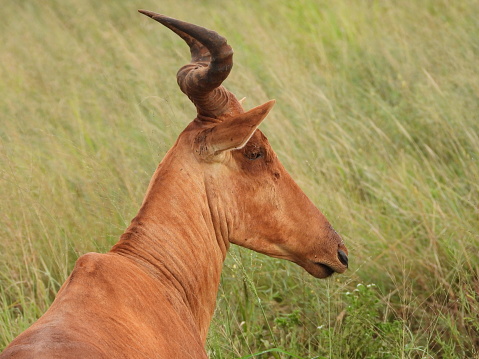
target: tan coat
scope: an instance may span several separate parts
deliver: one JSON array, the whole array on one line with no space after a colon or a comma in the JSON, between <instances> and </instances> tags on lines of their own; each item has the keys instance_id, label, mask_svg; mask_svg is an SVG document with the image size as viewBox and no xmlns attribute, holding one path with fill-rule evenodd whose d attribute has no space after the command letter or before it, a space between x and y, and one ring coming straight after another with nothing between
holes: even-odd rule
<instances>
[{"instance_id":1,"label":"tan coat","mask_svg":"<svg viewBox=\"0 0 479 359\"><path fill-rule=\"evenodd\" d=\"M4 358L207 358L204 346L215 303L223 262L231 242L271 256L293 261L318 278L328 277L334 272L342 273L347 268L347 251L340 237L322 214L298 187L279 161L264 135L257 128L274 105L272 100L245 113L236 98L213 79L215 89L208 88L205 95L198 94L197 88L205 83L188 74L197 70L210 81L202 71L214 66L212 61L205 64L186 66L186 74L178 73L180 86L198 107L198 117L183 132L160 164L151 181L140 210L116 245L106 254L89 253L79 258L73 271L60 290L53 304L41 318L12 342L0 356ZM149 12L142 12L165 24L180 35L191 47L197 37L208 43L208 50L196 44L199 54L192 53L193 62L208 60L209 52L229 63L233 51L220 36L209 31L208 36L217 36L226 55L218 54L211 42L195 32L208 30Z\"/></svg>"}]
</instances>

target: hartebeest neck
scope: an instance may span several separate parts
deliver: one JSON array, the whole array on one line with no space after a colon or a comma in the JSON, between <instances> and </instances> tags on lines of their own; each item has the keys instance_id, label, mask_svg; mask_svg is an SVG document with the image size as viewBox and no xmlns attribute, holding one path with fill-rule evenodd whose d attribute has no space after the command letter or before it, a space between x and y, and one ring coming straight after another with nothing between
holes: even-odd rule
<instances>
[{"instance_id":1,"label":"hartebeest neck","mask_svg":"<svg viewBox=\"0 0 479 359\"><path fill-rule=\"evenodd\" d=\"M179 310L190 310L204 343L214 310L223 262L229 245L214 222L217 222L209 206L204 179L195 162L186 160L173 146L156 171L151 181L141 209L112 251L127 256L142 266L166 285L169 292L179 303Z\"/></svg>"}]
</instances>

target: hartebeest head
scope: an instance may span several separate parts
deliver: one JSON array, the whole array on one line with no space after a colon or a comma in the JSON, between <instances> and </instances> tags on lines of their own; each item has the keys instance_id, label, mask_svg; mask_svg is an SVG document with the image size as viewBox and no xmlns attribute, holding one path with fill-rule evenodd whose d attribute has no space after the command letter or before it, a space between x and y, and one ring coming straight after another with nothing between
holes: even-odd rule
<instances>
[{"instance_id":1,"label":"hartebeest head","mask_svg":"<svg viewBox=\"0 0 479 359\"><path fill-rule=\"evenodd\" d=\"M192 62L179 70L177 77L181 89L197 107L197 117L183 132L157 168L139 212L115 246L107 254L89 253L79 258L72 273L61 288L53 304L41 318L12 342L0 356L4 358L56 357L73 358L208 358L204 346L215 303L223 262L230 242L275 257L293 261L317 278L325 278L336 272L343 273L348 266L347 250L340 237L332 228L327 220L298 187L281 164L265 137L257 128L274 105L272 100L245 113L238 99L221 85L232 68L232 50L223 37L206 29L147 11L139 11L168 27L184 39L191 49Z\"/></svg>"},{"instance_id":2,"label":"hartebeest head","mask_svg":"<svg viewBox=\"0 0 479 359\"><path fill-rule=\"evenodd\" d=\"M211 211L217 239L227 248L229 242L275 257L289 260L298 264L315 277L324 278L335 272L343 273L348 265L347 250L342 240L324 216L305 195L281 164L266 138L257 128L275 104L273 100L245 112L236 97L221 85L228 75L233 65L233 51L225 39L214 31L148 11L138 10L169 28L181 37L190 46L191 62L180 69L177 75L178 85L197 107L197 117L180 136L173 149L181 153L184 161L195 161L195 167L202 171L208 205Z\"/></svg>"}]
</instances>

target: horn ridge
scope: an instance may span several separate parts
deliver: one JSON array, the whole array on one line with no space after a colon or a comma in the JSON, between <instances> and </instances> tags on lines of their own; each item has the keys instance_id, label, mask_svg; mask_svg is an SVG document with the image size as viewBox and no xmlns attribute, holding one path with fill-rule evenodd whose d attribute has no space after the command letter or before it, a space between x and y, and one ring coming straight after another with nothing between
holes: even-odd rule
<instances>
[{"instance_id":1,"label":"horn ridge","mask_svg":"<svg viewBox=\"0 0 479 359\"><path fill-rule=\"evenodd\" d=\"M221 86L222 82L226 79L230 72L233 65L233 50L227 43L226 39L214 31L160 14L144 10L137 10L141 13L159 22L177 34L187 43L190 48L191 58L191 63L182 67L178 72L177 76L177 80L181 90L187 95L197 108L198 114L215 118L228 111L228 106L232 103L237 101L234 95ZM216 102L221 99L220 103ZM234 101L230 101L233 97Z\"/></svg>"}]
</instances>

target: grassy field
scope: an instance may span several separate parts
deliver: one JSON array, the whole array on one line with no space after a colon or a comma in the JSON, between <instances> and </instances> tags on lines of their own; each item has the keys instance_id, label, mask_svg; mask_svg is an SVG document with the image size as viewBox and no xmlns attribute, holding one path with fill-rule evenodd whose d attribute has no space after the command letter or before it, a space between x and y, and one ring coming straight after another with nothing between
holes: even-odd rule
<instances>
[{"instance_id":1,"label":"grassy field","mask_svg":"<svg viewBox=\"0 0 479 359\"><path fill-rule=\"evenodd\" d=\"M338 0L190 1L119 0L115 1L73 0L5 1L0 8L0 284L0 350L47 309L78 256L89 251L108 251L136 213L155 167L180 132L195 115L194 107L176 86L175 73L189 59L187 46L165 27L135 12L140 7L210 27L226 36L235 50L235 66L225 85L240 98L246 96L248 108L275 97L277 104L262 128L287 169L345 239L350 252L350 271L323 281L313 279L298 266L234 247L225 264L216 311L207 345L210 358L309 358L479 358L479 5L476 0L356 1Z\"/></svg>"}]
</instances>

